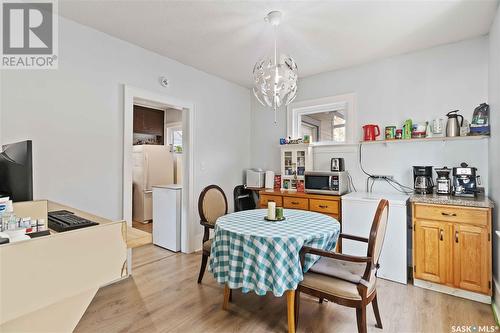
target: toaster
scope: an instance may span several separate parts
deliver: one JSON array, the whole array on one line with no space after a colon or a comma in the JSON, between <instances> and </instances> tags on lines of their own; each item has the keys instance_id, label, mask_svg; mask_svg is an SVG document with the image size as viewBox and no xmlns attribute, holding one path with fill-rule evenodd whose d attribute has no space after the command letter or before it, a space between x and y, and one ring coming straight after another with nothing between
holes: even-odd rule
<instances>
[{"instance_id":1,"label":"toaster","mask_svg":"<svg viewBox=\"0 0 500 333\"><path fill-rule=\"evenodd\" d=\"M264 187L265 177L265 173L266 172L261 169L247 169L246 172L246 187L255 188L262 188Z\"/></svg>"}]
</instances>

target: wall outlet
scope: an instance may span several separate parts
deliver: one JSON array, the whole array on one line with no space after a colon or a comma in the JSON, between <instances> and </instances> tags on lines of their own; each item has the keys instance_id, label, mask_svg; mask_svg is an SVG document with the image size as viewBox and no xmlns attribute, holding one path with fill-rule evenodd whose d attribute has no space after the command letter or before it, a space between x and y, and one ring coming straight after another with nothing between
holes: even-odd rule
<instances>
[{"instance_id":1,"label":"wall outlet","mask_svg":"<svg viewBox=\"0 0 500 333\"><path fill-rule=\"evenodd\" d=\"M374 179L388 179L393 180L394 178L394 176L390 175L372 175L371 178Z\"/></svg>"}]
</instances>

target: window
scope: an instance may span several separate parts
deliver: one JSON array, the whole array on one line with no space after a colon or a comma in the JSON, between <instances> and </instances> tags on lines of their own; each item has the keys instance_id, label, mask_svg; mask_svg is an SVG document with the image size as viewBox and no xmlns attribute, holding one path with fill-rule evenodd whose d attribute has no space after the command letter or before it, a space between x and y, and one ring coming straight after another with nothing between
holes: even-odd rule
<instances>
[{"instance_id":1,"label":"window","mask_svg":"<svg viewBox=\"0 0 500 333\"><path fill-rule=\"evenodd\" d=\"M175 147L179 146L182 147L182 130L173 130L172 133L172 143L174 147Z\"/></svg>"},{"instance_id":2,"label":"window","mask_svg":"<svg viewBox=\"0 0 500 333\"><path fill-rule=\"evenodd\" d=\"M332 141L338 143L346 143L346 123L345 110L337 110L335 111L331 111L309 114L301 116L301 126L299 136L309 135L313 142L319 142Z\"/></svg>"},{"instance_id":3,"label":"window","mask_svg":"<svg viewBox=\"0 0 500 333\"><path fill-rule=\"evenodd\" d=\"M346 95L337 96L289 104L288 110L288 136L295 138L303 138L304 135L309 135L312 142L328 144L350 143L354 143L354 130L355 126L354 119L354 94L348 94Z\"/></svg>"},{"instance_id":4,"label":"window","mask_svg":"<svg viewBox=\"0 0 500 333\"><path fill-rule=\"evenodd\" d=\"M168 143L171 147L171 151L181 153L182 151L182 127L178 126L180 127L168 127L167 130L168 139Z\"/></svg>"},{"instance_id":5,"label":"window","mask_svg":"<svg viewBox=\"0 0 500 333\"><path fill-rule=\"evenodd\" d=\"M301 128L301 132L302 136L306 135L310 135L309 136L313 142L317 142L318 140L319 130L319 126L306 121L302 117Z\"/></svg>"}]
</instances>

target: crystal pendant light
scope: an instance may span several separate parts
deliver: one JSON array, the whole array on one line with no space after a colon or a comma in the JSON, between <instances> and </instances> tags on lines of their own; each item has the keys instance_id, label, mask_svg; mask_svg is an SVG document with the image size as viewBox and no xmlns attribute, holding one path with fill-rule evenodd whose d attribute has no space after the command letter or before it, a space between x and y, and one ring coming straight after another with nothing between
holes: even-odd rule
<instances>
[{"instance_id":1,"label":"crystal pendant light","mask_svg":"<svg viewBox=\"0 0 500 333\"><path fill-rule=\"evenodd\" d=\"M276 39L277 29L281 21L282 14L278 11L272 11L265 17L265 21L271 24L274 28L274 55L273 59L267 59L259 60L255 65L253 70L254 84L253 93L257 99L262 105L272 107L274 111L275 121L276 124L277 110L283 105L287 105L295 99L297 91L297 78L298 80L297 66L294 60L288 56L279 56L277 48L277 43Z\"/></svg>"}]
</instances>

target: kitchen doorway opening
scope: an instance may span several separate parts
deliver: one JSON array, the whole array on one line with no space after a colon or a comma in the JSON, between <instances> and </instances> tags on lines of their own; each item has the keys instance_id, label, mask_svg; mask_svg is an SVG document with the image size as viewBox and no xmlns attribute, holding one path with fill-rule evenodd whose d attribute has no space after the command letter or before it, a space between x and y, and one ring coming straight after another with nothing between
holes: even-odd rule
<instances>
[{"instance_id":1,"label":"kitchen doorway opening","mask_svg":"<svg viewBox=\"0 0 500 333\"><path fill-rule=\"evenodd\" d=\"M167 248L188 253L192 251L190 244L190 234L194 229L191 222L194 209L193 188L193 134L194 109L192 104L167 96L132 87L124 86L123 191L123 218L136 233L141 234L138 230L153 235L154 241L162 246L151 246L129 250L127 261L128 273L132 273L132 251L139 251L140 255L133 255L138 261L157 260L159 256L171 255ZM165 214L170 218L167 225L164 218L155 225L154 215ZM178 223L172 222L172 216L176 216ZM171 237L179 232L180 238ZM172 195L177 199L172 200ZM141 263L137 262L134 267Z\"/></svg>"}]
</instances>

